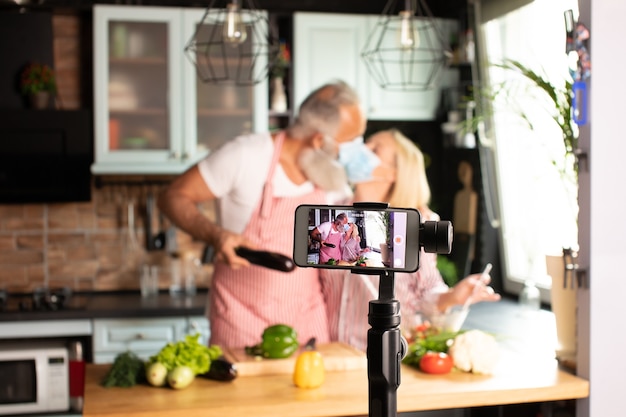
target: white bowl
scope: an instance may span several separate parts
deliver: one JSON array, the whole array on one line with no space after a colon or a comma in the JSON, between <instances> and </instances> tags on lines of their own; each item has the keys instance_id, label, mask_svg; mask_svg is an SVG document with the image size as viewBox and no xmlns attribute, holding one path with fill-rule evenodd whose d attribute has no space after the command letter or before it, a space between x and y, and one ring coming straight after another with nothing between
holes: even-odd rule
<instances>
[{"instance_id":1,"label":"white bowl","mask_svg":"<svg viewBox=\"0 0 626 417\"><path fill-rule=\"evenodd\" d=\"M450 309L446 312L432 315L428 318L432 326L440 329L446 331L455 332L460 330L468 314L469 310L468 308L463 309L460 305L459 307Z\"/></svg>"}]
</instances>

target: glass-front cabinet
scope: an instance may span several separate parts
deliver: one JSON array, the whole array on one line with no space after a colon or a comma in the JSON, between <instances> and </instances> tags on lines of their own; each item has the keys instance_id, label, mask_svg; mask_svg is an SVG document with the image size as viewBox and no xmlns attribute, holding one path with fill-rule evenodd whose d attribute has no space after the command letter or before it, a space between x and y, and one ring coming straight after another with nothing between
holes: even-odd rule
<instances>
[{"instance_id":1,"label":"glass-front cabinet","mask_svg":"<svg viewBox=\"0 0 626 417\"><path fill-rule=\"evenodd\" d=\"M185 53L185 46L194 34L204 15L204 9L192 8L95 5L94 9L95 139L95 162L91 169L94 174L176 174L182 172L209 152L237 135L267 130L267 80L252 86L239 86L224 83L216 84L204 83L198 78L195 66Z\"/></svg>"}]
</instances>

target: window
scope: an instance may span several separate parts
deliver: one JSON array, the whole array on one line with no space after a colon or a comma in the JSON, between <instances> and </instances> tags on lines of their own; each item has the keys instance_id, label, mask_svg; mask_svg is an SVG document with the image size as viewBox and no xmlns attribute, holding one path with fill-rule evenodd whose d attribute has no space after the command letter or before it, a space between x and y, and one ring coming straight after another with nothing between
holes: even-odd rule
<instances>
[{"instance_id":1,"label":"window","mask_svg":"<svg viewBox=\"0 0 626 417\"><path fill-rule=\"evenodd\" d=\"M561 255L563 247L575 247L577 240L577 219L576 184L562 175L552 161L563 161L564 148L560 129L551 117L549 103L526 91L519 90L507 99L507 110L503 110L496 99L486 138L492 139L497 177L505 292L517 293L526 279L534 280L542 291L542 300L548 303L551 280L546 271L545 255ZM571 9L578 16L577 0L536 0L531 3L482 23L480 29L485 61L491 64L513 59L538 72L544 74L555 84L569 77L567 57L565 51L565 35L564 12ZM493 86L515 75L513 71L487 65L481 77ZM522 112L528 116L533 128L521 117Z\"/></svg>"}]
</instances>

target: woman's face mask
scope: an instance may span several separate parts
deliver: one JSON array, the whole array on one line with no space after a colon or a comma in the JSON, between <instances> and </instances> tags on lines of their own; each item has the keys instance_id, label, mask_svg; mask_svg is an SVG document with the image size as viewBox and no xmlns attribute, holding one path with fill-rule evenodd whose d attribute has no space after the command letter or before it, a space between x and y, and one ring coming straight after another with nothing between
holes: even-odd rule
<instances>
[{"instance_id":1,"label":"woman's face mask","mask_svg":"<svg viewBox=\"0 0 626 417\"><path fill-rule=\"evenodd\" d=\"M358 137L352 141L340 144L339 149L339 162L345 169L349 182L353 184L363 182L367 182L373 180L373 172L381 163L379 157L370 149L364 143L363 137Z\"/></svg>"}]
</instances>

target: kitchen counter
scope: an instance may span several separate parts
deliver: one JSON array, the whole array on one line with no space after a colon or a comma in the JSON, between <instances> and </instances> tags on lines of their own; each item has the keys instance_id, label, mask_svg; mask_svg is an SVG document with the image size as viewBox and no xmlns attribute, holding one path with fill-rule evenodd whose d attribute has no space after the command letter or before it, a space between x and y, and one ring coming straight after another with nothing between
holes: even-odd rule
<instances>
[{"instance_id":1,"label":"kitchen counter","mask_svg":"<svg viewBox=\"0 0 626 417\"><path fill-rule=\"evenodd\" d=\"M495 373L491 376L455 372L445 375L428 375L404 365L401 372L401 383L398 393L398 411L402 412L538 402L585 398L589 396L589 382L560 368L554 357L555 332L553 316L549 311L523 312L512 300L504 300L498 303L484 303L473 306L464 328L480 328L496 335L502 350ZM294 387L290 375L266 376L241 376L229 384L197 378L189 388L178 391L167 388L140 386L129 388L104 388L99 385L110 365L89 365L87 368L83 417L150 416L185 416L227 415L231 417L268 416L314 417L344 415L368 415L368 383L366 370L328 372L324 386L311 391Z\"/></svg>"},{"instance_id":2,"label":"kitchen counter","mask_svg":"<svg viewBox=\"0 0 626 417\"><path fill-rule=\"evenodd\" d=\"M204 316L207 300L207 290L199 290L197 294L190 296L172 296L166 291L159 293L156 297L145 298L140 295L139 291L127 292L105 293L96 292L92 293L77 293L72 296L72 308L49 311L5 311L0 314L0 328L4 322L14 322L52 320L75 320L99 318L125 318L129 317L148 318L187 316Z\"/></svg>"},{"instance_id":3,"label":"kitchen counter","mask_svg":"<svg viewBox=\"0 0 626 417\"><path fill-rule=\"evenodd\" d=\"M297 388L292 384L291 375L257 376L240 377L231 382L220 382L198 378L187 388L179 391L167 388L157 388L144 385L128 388L104 388L99 385L110 365L88 365L86 370L85 401L83 417L133 417L208 416L227 415L231 417L274 417L279 416L306 417L368 415L368 383L366 370L329 372L322 387L310 390ZM401 376L402 380L398 393L398 412L459 408L584 398L589 395L589 382L557 368L556 362L519 361L514 355L503 358L500 366L494 376L475 375L457 372L445 375L428 375L403 365Z\"/></svg>"}]
</instances>

